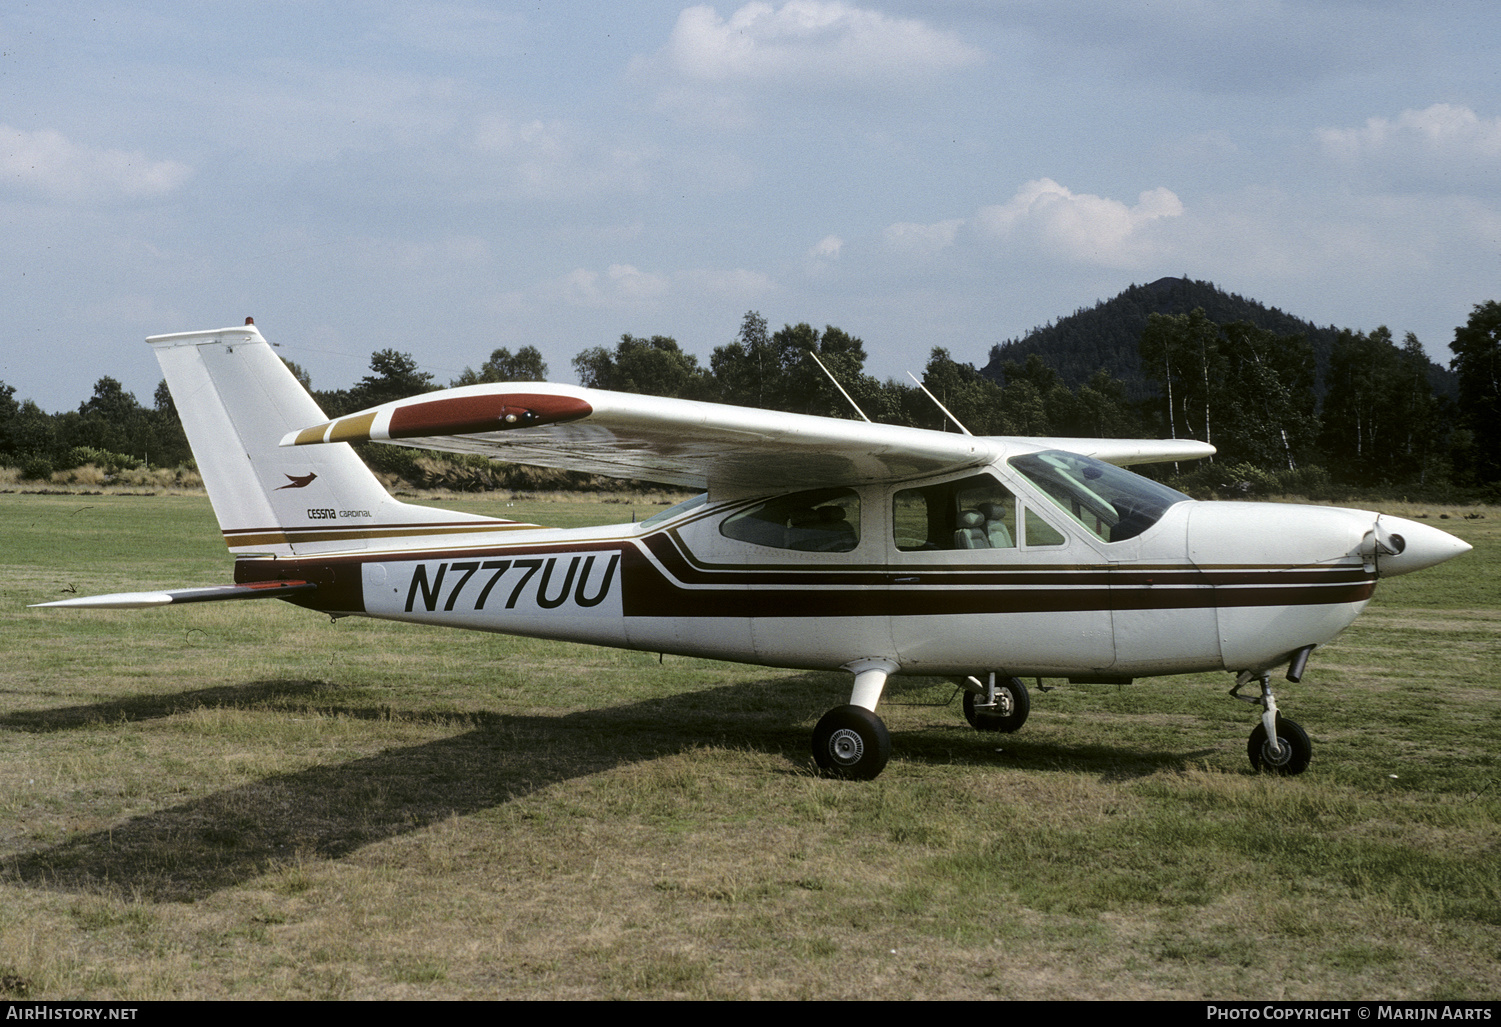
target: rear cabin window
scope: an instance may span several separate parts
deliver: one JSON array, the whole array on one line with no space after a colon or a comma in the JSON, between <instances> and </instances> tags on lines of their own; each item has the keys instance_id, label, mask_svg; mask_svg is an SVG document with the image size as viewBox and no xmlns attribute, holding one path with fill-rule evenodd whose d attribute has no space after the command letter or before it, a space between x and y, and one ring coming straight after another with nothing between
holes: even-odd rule
<instances>
[{"instance_id":1,"label":"rear cabin window","mask_svg":"<svg viewBox=\"0 0 1501 1027\"><path fill-rule=\"evenodd\" d=\"M858 494L851 488L833 488L797 493L768 500L724 519L720 528L721 535L731 539L770 548L807 552L849 552L858 546L860 534L860 506Z\"/></svg>"}]
</instances>

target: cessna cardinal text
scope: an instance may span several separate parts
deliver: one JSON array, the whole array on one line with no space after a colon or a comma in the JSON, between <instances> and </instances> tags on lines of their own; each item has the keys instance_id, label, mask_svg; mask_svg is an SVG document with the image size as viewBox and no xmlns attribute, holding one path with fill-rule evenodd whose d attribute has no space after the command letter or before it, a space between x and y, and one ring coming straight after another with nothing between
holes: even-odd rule
<instances>
[{"instance_id":1,"label":"cessna cardinal text","mask_svg":"<svg viewBox=\"0 0 1501 1027\"><path fill-rule=\"evenodd\" d=\"M855 675L850 703L827 713L814 729L813 756L828 773L873 778L890 758L890 735L874 711L891 674L950 675L965 686L964 712L979 731L1015 731L1029 714L1025 676L1116 682L1142 676L1225 669L1260 688L1245 700L1263 708L1248 748L1252 766L1288 774L1305 769L1311 752L1305 731L1279 714L1268 681L1277 667L1298 681L1311 651L1348 627L1370 599L1378 579L1435 565L1470 548L1460 540L1421 523L1348 509L1192 500L1117 465L1202 458L1214 449L1194 441L989 438L543 384L479 385L423 395L329 421L253 326L151 337L235 563L234 585L75 599L45 605L114 608L274 596L310 609L804 669L845 669ZM394 501L346 443L371 440L694 487L705 493L638 524L562 531Z\"/></svg>"}]
</instances>

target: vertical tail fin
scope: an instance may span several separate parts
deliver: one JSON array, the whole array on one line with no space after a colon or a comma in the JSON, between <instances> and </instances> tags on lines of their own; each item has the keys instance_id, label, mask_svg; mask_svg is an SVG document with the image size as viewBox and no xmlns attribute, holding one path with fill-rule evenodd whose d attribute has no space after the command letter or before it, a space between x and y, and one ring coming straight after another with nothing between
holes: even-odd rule
<instances>
[{"instance_id":1,"label":"vertical tail fin","mask_svg":"<svg viewBox=\"0 0 1501 1027\"><path fill-rule=\"evenodd\" d=\"M218 330L154 336L147 340L157 355L229 548L237 554L260 553L289 556L365 549L381 525L468 521L472 517L398 502L391 497L348 444L290 448L279 447L279 440L289 431L327 420L326 416L253 325Z\"/></svg>"}]
</instances>

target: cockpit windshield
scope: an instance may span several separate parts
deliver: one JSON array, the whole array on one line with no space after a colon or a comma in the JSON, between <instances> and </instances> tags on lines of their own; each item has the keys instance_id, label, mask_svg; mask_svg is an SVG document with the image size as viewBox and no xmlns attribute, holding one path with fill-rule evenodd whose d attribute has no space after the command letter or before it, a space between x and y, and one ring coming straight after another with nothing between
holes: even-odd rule
<instances>
[{"instance_id":1,"label":"cockpit windshield","mask_svg":"<svg viewBox=\"0 0 1501 1027\"><path fill-rule=\"evenodd\" d=\"M1089 457L1058 450L1013 457L1008 464L1089 532L1106 542L1118 542L1135 537L1154 525L1171 505L1190 500L1189 496L1119 467Z\"/></svg>"},{"instance_id":2,"label":"cockpit windshield","mask_svg":"<svg viewBox=\"0 0 1501 1027\"><path fill-rule=\"evenodd\" d=\"M645 519L640 523L643 529L655 527L691 510L704 505L708 497L708 493L701 493L678 503Z\"/></svg>"}]
</instances>

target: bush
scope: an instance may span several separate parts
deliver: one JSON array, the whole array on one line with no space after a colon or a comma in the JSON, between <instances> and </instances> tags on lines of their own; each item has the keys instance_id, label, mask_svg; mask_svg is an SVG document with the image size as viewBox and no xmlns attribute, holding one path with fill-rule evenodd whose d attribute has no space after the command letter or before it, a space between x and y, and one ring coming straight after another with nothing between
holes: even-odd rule
<instances>
[{"instance_id":1,"label":"bush","mask_svg":"<svg viewBox=\"0 0 1501 1027\"><path fill-rule=\"evenodd\" d=\"M1205 464L1191 472L1169 480L1170 486L1199 499L1259 498L1274 495L1299 496L1314 500L1340 499L1340 490L1335 488L1328 472L1320 466L1312 465L1290 470L1272 471L1242 462L1231 464Z\"/></svg>"},{"instance_id":2,"label":"bush","mask_svg":"<svg viewBox=\"0 0 1501 1027\"><path fill-rule=\"evenodd\" d=\"M64 465L60 469L68 469L91 464L107 474L114 474L124 470L136 469L143 466L143 461L131 456L86 446L75 446L68 451Z\"/></svg>"},{"instance_id":3,"label":"bush","mask_svg":"<svg viewBox=\"0 0 1501 1027\"><path fill-rule=\"evenodd\" d=\"M1282 491L1275 475L1248 463L1224 464L1208 463L1169 482L1171 486L1199 499L1266 496Z\"/></svg>"},{"instance_id":4,"label":"bush","mask_svg":"<svg viewBox=\"0 0 1501 1027\"><path fill-rule=\"evenodd\" d=\"M54 470L52 461L48 457L40 455L33 455L25 459L21 466L21 480L50 480Z\"/></svg>"}]
</instances>

